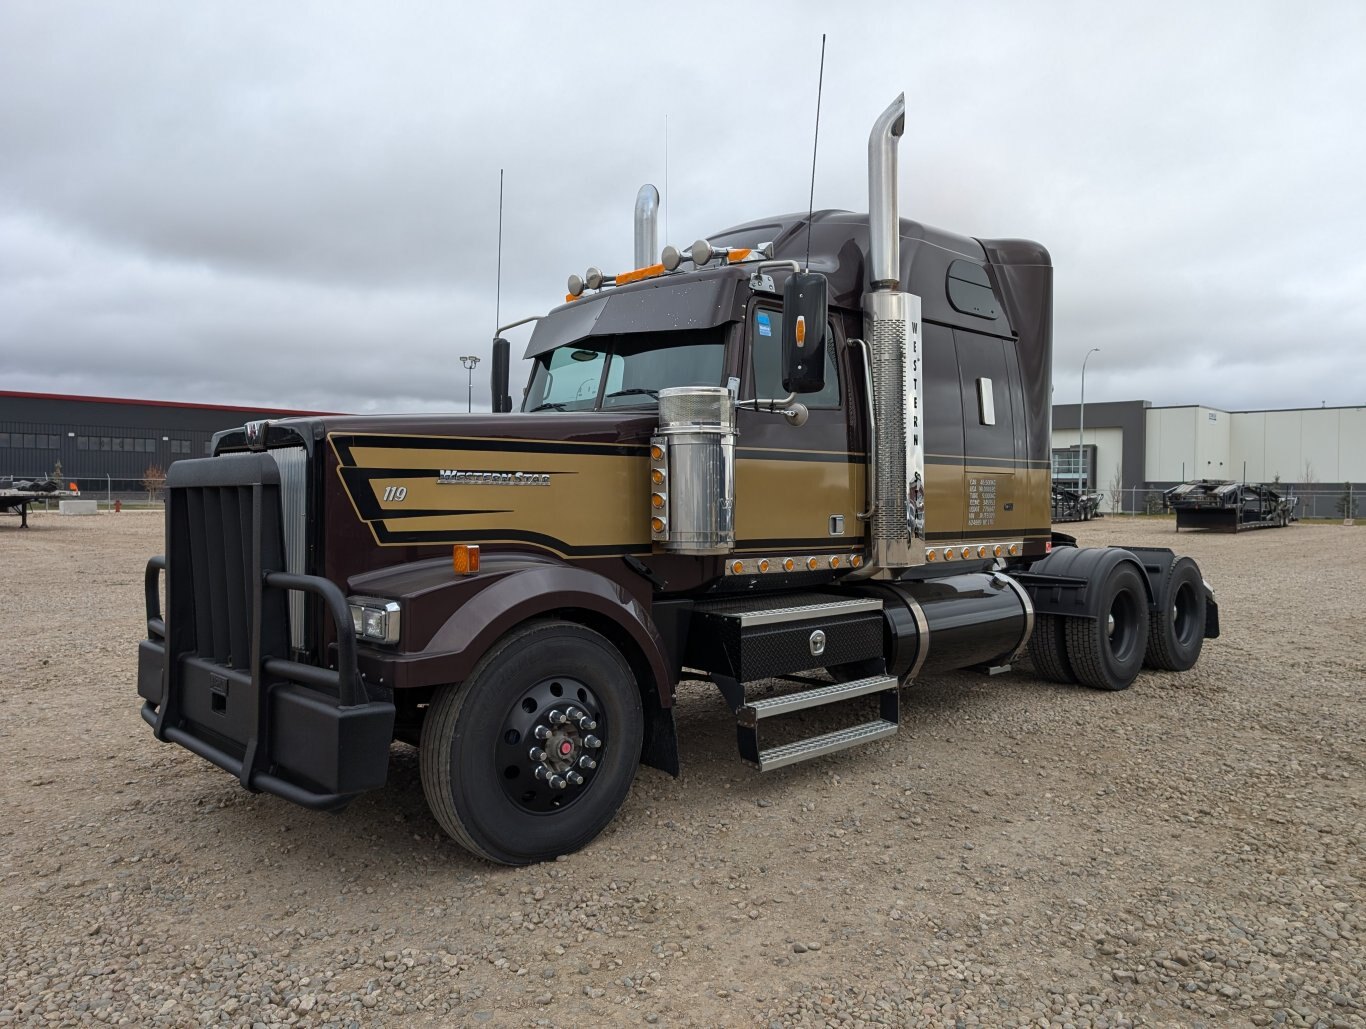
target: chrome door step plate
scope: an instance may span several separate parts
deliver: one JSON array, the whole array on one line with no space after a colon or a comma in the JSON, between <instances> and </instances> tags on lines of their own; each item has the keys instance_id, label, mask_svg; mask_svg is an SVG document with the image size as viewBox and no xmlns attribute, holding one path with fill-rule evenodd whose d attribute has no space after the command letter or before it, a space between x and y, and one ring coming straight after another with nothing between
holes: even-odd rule
<instances>
[{"instance_id":1,"label":"chrome door step plate","mask_svg":"<svg viewBox=\"0 0 1366 1029\"><path fill-rule=\"evenodd\" d=\"M743 600L724 600L695 605L694 614L726 618L735 621L741 628L833 617L882 610L882 599L860 597L842 598L820 594L806 594L799 597L772 597L775 607L760 607L761 600L768 598L747 598Z\"/></svg>"},{"instance_id":2,"label":"chrome door step plate","mask_svg":"<svg viewBox=\"0 0 1366 1029\"><path fill-rule=\"evenodd\" d=\"M898 688L898 681L894 678L883 674L869 677L747 702L736 712L740 725L753 726L761 719L834 703Z\"/></svg>"},{"instance_id":3,"label":"chrome door step plate","mask_svg":"<svg viewBox=\"0 0 1366 1029\"><path fill-rule=\"evenodd\" d=\"M898 724L880 718L869 722L759 752L757 764L759 771L765 772L894 735L898 729Z\"/></svg>"}]
</instances>

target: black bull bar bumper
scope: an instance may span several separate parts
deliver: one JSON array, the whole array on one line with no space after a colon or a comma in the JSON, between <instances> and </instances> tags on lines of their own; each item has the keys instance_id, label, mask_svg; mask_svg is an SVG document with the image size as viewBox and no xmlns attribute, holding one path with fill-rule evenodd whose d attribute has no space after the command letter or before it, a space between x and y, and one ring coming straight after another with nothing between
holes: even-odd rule
<instances>
[{"instance_id":1,"label":"black bull bar bumper","mask_svg":"<svg viewBox=\"0 0 1366 1029\"><path fill-rule=\"evenodd\" d=\"M144 699L141 714L159 740L178 744L236 776L247 790L269 792L311 809L332 810L385 783L395 714L393 703L370 699L357 667L355 637L345 596L330 579L285 572L278 469L268 454L244 454L175 463L167 478L167 555L149 560L145 578L148 638L139 645L138 693ZM313 595L335 630L335 668L290 659L287 593L294 589ZM161 572L166 571L166 617L161 612L158 585Z\"/></svg>"}]
</instances>

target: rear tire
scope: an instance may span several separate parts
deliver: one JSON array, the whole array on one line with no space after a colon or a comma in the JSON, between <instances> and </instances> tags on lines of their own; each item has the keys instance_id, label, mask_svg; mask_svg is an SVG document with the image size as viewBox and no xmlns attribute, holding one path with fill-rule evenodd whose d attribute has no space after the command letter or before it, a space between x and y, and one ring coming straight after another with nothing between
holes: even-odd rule
<instances>
[{"instance_id":1,"label":"rear tire","mask_svg":"<svg viewBox=\"0 0 1366 1029\"><path fill-rule=\"evenodd\" d=\"M526 865L576 851L594 839L614 816L628 792L639 763L643 734L642 700L629 666L613 645L601 635L574 622L544 621L521 626L496 643L464 683L443 688L430 705L422 727L420 762L424 792L434 818L451 837L478 856L504 865Z\"/></svg>"},{"instance_id":2,"label":"rear tire","mask_svg":"<svg viewBox=\"0 0 1366 1029\"><path fill-rule=\"evenodd\" d=\"M1029 641L1029 654L1036 673L1040 678L1063 684L1075 684L1078 680L1067 659L1065 623L1066 619L1056 615L1042 614L1036 616L1035 625Z\"/></svg>"},{"instance_id":3,"label":"rear tire","mask_svg":"<svg viewBox=\"0 0 1366 1029\"><path fill-rule=\"evenodd\" d=\"M1114 566L1103 581L1090 586L1100 594L1099 615L1094 618L1065 618L1066 650L1067 660L1078 681L1093 688L1114 691L1127 689L1141 670L1149 631L1148 595L1142 576L1131 564L1126 562Z\"/></svg>"},{"instance_id":4,"label":"rear tire","mask_svg":"<svg viewBox=\"0 0 1366 1029\"><path fill-rule=\"evenodd\" d=\"M1146 667L1175 671L1185 671L1196 665L1202 650L1206 612L1206 596L1202 577L1195 563L1189 558L1181 558L1175 563L1158 600L1156 616L1151 620L1144 662Z\"/></svg>"}]
</instances>

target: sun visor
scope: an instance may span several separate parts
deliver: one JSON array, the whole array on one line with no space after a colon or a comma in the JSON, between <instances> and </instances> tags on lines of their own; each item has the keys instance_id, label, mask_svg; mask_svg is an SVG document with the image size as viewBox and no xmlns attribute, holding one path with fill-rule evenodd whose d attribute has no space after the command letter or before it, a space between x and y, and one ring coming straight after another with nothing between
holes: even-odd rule
<instances>
[{"instance_id":1,"label":"sun visor","mask_svg":"<svg viewBox=\"0 0 1366 1029\"><path fill-rule=\"evenodd\" d=\"M731 320L737 281L733 276L719 277L645 288L611 292L567 305L549 314L537 322L524 356L529 359L571 342L589 337L607 336L646 331L674 331L711 328Z\"/></svg>"}]
</instances>

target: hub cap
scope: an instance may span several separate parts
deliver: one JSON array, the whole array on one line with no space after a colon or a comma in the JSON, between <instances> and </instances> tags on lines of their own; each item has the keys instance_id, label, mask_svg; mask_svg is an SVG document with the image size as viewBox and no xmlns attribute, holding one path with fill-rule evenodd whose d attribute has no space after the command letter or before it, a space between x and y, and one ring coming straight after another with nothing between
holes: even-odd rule
<instances>
[{"instance_id":1,"label":"hub cap","mask_svg":"<svg viewBox=\"0 0 1366 1029\"><path fill-rule=\"evenodd\" d=\"M607 735L600 702L591 689L579 680L561 677L542 680L526 690L508 710L494 754L504 792L519 808L538 813L558 811L573 803L591 786L606 748Z\"/></svg>"}]
</instances>

